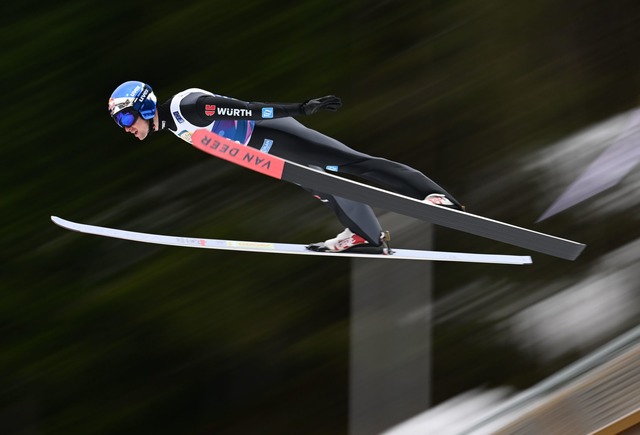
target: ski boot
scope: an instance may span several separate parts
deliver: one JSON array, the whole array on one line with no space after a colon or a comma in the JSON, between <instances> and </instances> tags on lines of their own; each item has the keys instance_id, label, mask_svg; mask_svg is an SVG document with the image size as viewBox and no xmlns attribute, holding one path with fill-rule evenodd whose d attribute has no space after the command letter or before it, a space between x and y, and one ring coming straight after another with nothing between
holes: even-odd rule
<instances>
[{"instance_id":1,"label":"ski boot","mask_svg":"<svg viewBox=\"0 0 640 435\"><path fill-rule=\"evenodd\" d=\"M434 193L427 196L423 201L424 202L430 205L449 207L448 208L460 209L461 211L465 211L465 206L458 206L448 199L445 195L441 194Z\"/></svg>"},{"instance_id":2,"label":"ski boot","mask_svg":"<svg viewBox=\"0 0 640 435\"><path fill-rule=\"evenodd\" d=\"M322 252L352 252L374 254L389 254L392 252L389 247L390 236L388 231L383 232L380 239L382 243L378 246L373 246L362 237L347 228L335 237L326 241L308 245L306 249Z\"/></svg>"}]
</instances>

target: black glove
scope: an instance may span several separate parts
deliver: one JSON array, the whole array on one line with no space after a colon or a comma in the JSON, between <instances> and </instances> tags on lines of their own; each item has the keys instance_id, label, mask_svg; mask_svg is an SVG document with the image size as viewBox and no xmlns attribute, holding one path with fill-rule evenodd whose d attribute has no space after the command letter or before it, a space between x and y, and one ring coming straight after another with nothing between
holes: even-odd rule
<instances>
[{"instance_id":1,"label":"black glove","mask_svg":"<svg viewBox=\"0 0 640 435\"><path fill-rule=\"evenodd\" d=\"M305 115L311 115L323 110L335 112L342 106L341 98L331 95L305 101L301 106L302 110Z\"/></svg>"}]
</instances>

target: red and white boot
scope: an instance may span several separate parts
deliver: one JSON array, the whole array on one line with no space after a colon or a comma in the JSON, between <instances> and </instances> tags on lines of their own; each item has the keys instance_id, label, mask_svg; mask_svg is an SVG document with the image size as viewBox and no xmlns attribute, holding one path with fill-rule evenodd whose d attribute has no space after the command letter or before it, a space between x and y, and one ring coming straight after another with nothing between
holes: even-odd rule
<instances>
[{"instance_id":1,"label":"red and white boot","mask_svg":"<svg viewBox=\"0 0 640 435\"><path fill-rule=\"evenodd\" d=\"M383 233L387 238L381 237L382 244L378 246L372 245L361 236L352 232L349 228L347 228L335 237L319 243L312 244L307 246L308 249L316 251L337 252L343 252L347 251L354 252L366 253L383 254L388 248L388 243L385 243L388 239L388 233Z\"/></svg>"},{"instance_id":2,"label":"red and white boot","mask_svg":"<svg viewBox=\"0 0 640 435\"><path fill-rule=\"evenodd\" d=\"M438 194L434 193L427 196L423 201L424 202L431 205L446 206L450 207L451 206L455 206L455 204L447 198L446 197L446 196L442 194Z\"/></svg>"}]
</instances>

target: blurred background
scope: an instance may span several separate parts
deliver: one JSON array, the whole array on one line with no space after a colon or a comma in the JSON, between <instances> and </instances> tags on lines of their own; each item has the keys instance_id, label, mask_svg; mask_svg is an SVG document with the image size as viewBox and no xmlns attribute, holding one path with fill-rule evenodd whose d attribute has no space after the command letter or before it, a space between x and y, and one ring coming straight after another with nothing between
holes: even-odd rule
<instances>
[{"instance_id":1,"label":"blurred background","mask_svg":"<svg viewBox=\"0 0 640 435\"><path fill-rule=\"evenodd\" d=\"M434 250L533 255L532 266L489 266L449 263L425 265L424 291L429 293L429 380L423 410L453 402L471 391L505 391L505 397L528 389L635 327L640 317L638 290L640 249L638 171L633 171L616 186L539 224L535 221L599 154L629 131L631 113L638 107L639 79L640 4L634 1L348 1L326 0L226 2L222 1L105 3L76 0L51 3L26 1L1 5L2 158L3 168L1 277L0 432L8 434L101 434L124 433L185 434L339 434L349 432L351 291L353 262L346 260L211 251L152 246L71 233L51 224L50 216L135 231L223 239L311 243L331 237L342 229L330 212L302 190L210 158L166 132L141 142L119 129L106 113L111 90L127 79L149 82L161 102L191 86L249 101L299 102L330 93L342 97L345 106L338 112L319 114L300 121L362 151L403 162L423 171L456 196L470 212L588 244L582 256L572 263L420 222Z\"/></svg>"}]
</instances>

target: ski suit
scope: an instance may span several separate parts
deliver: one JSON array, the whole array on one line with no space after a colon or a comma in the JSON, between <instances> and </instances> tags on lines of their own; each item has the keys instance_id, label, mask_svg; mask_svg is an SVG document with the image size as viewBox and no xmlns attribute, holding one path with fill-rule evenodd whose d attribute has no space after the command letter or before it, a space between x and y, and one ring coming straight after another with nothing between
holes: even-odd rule
<instances>
[{"instance_id":1,"label":"ski suit","mask_svg":"<svg viewBox=\"0 0 640 435\"><path fill-rule=\"evenodd\" d=\"M247 102L214 94L203 89L191 88L177 94L158 106L159 130L168 129L180 138L191 143L191 136L197 129L205 128L227 138L293 162L337 173L353 175L373 182L391 191L421 200L433 193L443 194L454 203L456 208L461 208L460 204L445 190L422 173L406 165L357 151L334 139L304 126L292 117L306 115L302 103L271 103ZM330 207L343 225L375 246L379 246L382 229L371 207L365 204L339 197L306 189Z\"/></svg>"}]
</instances>

